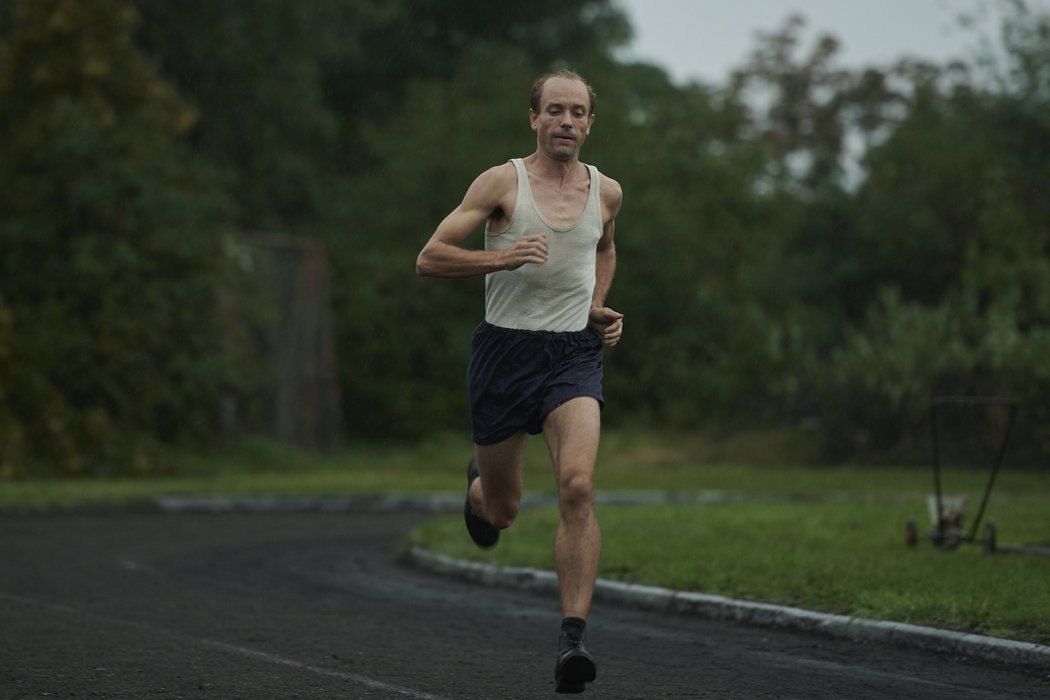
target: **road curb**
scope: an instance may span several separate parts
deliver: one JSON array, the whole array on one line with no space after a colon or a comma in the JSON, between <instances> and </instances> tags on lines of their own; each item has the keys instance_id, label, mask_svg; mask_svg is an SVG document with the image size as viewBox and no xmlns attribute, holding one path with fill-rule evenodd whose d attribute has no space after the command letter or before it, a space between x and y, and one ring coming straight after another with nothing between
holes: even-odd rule
<instances>
[{"instance_id":1,"label":"road curb","mask_svg":"<svg viewBox=\"0 0 1050 700\"><path fill-rule=\"evenodd\" d=\"M739 600L718 596L600 579L596 581L595 596L597 600L664 612L681 613L751 625L817 633L848 640L886 644L995 662L1050 669L1050 646L902 623L889 622L810 611L805 609ZM500 586L532 591L556 593L558 584L555 572L527 567L498 566L457 559L412 546L403 554L406 561L424 570L490 586Z\"/></svg>"}]
</instances>

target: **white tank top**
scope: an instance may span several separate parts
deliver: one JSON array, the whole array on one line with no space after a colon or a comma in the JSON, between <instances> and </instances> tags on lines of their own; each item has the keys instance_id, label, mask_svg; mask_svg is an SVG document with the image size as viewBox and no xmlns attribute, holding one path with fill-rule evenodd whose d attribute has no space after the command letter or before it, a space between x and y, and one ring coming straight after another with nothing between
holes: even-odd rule
<instances>
[{"instance_id":1,"label":"white tank top","mask_svg":"<svg viewBox=\"0 0 1050 700\"><path fill-rule=\"evenodd\" d=\"M596 247L603 230L599 188L600 176L596 167L587 164L590 180L590 188L586 205L579 219L566 229L553 226L539 210L533 198L523 159L511 159L517 171L517 196L509 224L503 232L491 232L486 224L485 250L507 250L524 234L546 233L549 256L544 264L526 264L515 270L494 272L486 275L485 286L486 321L494 325L513 329L559 331L580 331L587 327L595 282Z\"/></svg>"}]
</instances>

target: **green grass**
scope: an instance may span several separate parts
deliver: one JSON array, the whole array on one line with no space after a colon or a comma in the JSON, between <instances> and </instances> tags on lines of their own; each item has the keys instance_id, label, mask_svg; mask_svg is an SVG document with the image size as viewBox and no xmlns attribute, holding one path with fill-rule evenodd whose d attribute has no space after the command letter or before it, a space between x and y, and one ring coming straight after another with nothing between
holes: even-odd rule
<instances>
[{"instance_id":1,"label":"green grass","mask_svg":"<svg viewBox=\"0 0 1050 700\"><path fill-rule=\"evenodd\" d=\"M906 498L857 502L740 502L714 505L682 504L599 507L604 542L600 577L870 618L920 624L1050 643L1050 559L1021 554L984 555L979 545L966 544L954 551L939 550L923 540L914 549L904 545L905 521L923 506ZM460 515L439 519L420 527L410 538L412 543L459 558L511 565L552 569L552 544L558 516L553 508L524 513L502 537L498 548L482 553L465 537ZM994 510L1001 538L1029 541L1045 539L1050 532L1050 498L1011 499Z\"/></svg>"},{"instance_id":2,"label":"green grass","mask_svg":"<svg viewBox=\"0 0 1050 700\"><path fill-rule=\"evenodd\" d=\"M601 577L873 618L900 621L1050 643L1050 559L1016 554L986 556L976 544L944 552L923 539L914 550L904 546L905 522L910 516L927 525L925 498L932 485L931 468L806 467L812 453L807 441L789 433L767 433L721 438L610 431L603 438L597 481L601 491L657 490L677 493L716 490L749 496L752 500L720 505L679 504L599 507L604 536ZM322 456L252 439L222 453L183 457L177 477L102 480L72 479L0 481L0 509L30 509L143 502L160 495L180 493L330 495L394 492L461 491L469 444L456 435L417 444L351 445L337 455ZM454 556L497 563L550 568L557 512L548 508L524 512L494 551L480 552L468 541L459 514L435 519L410 534L409 541ZM996 521L1002 543L1050 540L1050 471L1014 471L1007 466L996 483L986 516ZM524 485L531 493L551 493L554 486L543 440L533 439L528 446ZM945 472L944 490L970 495L972 516L989 474L986 469ZM793 495L795 500L776 499L774 495Z\"/></svg>"},{"instance_id":3,"label":"green grass","mask_svg":"<svg viewBox=\"0 0 1050 700\"><path fill-rule=\"evenodd\" d=\"M655 436L618 433L604 438L598 481L599 490L726 491L756 500L717 505L679 504L599 507L604 538L601 577L865 617L891 620L1050 643L1050 559L1024 554L985 555L979 545L967 544L952 552L939 549L923 538L913 550L904 545L905 522L914 517L923 531L929 522L925 498L932 490L932 468L800 467L808 447L778 434L755 435L731 445L705 437ZM552 569L552 545L557 522L557 511L548 508L522 514L494 551L481 552L464 534L460 515L438 519L411 533L410 542L459 558ZM1050 541L1050 471L1016 471L1006 467L993 488L985 518L995 520L1002 544ZM944 469L944 492L967 494L973 519L990 475L989 469ZM550 492L545 456L529 454L534 466L526 472L526 488ZM768 496L796 496L788 501Z\"/></svg>"},{"instance_id":4,"label":"green grass","mask_svg":"<svg viewBox=\"0 0 1050 700\"><path fill-rule=\"evenodd\" d=\"M322 455L261 439L247 439L229 449L203 454L186 454L178 458L174 476L164 476L94 479L90 478L0 479L0 510L42 510L67 507L125 505L147 502L159 496L175 494L238 494L331 495L383 493L393 491L422 492L458 489L462 480L460 464L464 464L470 446L460 439L445 437L419 444L372 444L352 445L334 455Z\"/></svg>"}]
</instances>

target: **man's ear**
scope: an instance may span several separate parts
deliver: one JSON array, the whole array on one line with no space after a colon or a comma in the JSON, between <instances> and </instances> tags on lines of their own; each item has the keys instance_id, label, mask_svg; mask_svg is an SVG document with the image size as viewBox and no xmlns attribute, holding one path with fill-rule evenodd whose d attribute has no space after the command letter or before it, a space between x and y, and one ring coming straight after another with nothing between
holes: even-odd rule
<instances>
[{"instance_id":1,"label":"man's ear","mask_svg":"<svg viewBox=\"0 0 1050 700\"><path fill-rule=\"evenodd\" d=\"M537 123L538 115L530 108L529 111L530 127L534 132L537 128Z\"/></svg>"}]
</instances>

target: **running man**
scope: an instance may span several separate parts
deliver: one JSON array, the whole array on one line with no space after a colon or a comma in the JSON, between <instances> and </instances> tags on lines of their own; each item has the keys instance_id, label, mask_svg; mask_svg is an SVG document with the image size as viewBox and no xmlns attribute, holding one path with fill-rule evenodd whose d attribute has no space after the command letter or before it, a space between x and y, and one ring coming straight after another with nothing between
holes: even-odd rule
<instances>
[{"instance_id":1,"label":"running man","mask_svg":"<svg viewBox=\"0 0 1050 700\"><path fill-rule=\"evenodd\" d=\"M619 184L578 159L594 121L595 93L583 78L573 72L563 71L538 78L532 89L529 116L537 144L535 153L486 170L470 185L462 202L442 221L417 258L417 275L451 278L485 275L485 319L474 332L467 376L474 455L468 464L465 521L470 537L481 547L495 546L501 530L510 526L518 513L523 490L522 471L526 435L543 433L549 448L558 490L560 521L554 545L563 617L555 671L558 692L581 692L596 676L596 663L583 642L599 561L602 540L595 513L594 478L602 409L603 346L616 346L623 330L623 315L605 306L616 264L613 229L623 196ZM462 248L461 244L484 221L484 250Z\"/></svg>"}]
</instances>

